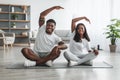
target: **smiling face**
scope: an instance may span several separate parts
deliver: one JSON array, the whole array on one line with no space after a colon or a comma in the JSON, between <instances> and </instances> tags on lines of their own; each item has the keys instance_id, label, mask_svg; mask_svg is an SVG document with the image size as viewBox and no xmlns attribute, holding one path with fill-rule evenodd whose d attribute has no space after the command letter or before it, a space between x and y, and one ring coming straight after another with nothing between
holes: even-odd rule
<instances>
[{"instance_id":1,"label":"smiling face","mask_svg":"<svg viewBox=\"0 0 120 80\"><path fill-rule=\"evenodd\" d=\"M85 25L83 23L79 23L76 27L75 31L75 35L73 39L77 42L80 42L82 38L84 38L89 41L90 41L90 39L87 33L87 31Z\"/></svg>"},{"instance_id":2,"label":"smiling face","mask_svg":"<svg viewBox=\"0 0 120 80\"><path fill-rule=\"evenodd\" d=\"M52 22L48 22L46 26L46 33L48 34L52 34L52 32L53 32L55 28L55 24Z\"/></svg>"},{"instance_id":3,"label":"smiling face","mask_svg":"<svg viewBox=\"0 0 120 80\"><path fill-rule=\"evenodd\" d=\"M83 36L84 32L85 34L85 29L83 25L79 25L79 26L78 30L77 30L80 35Z\"/></svg>"}]
</instances>

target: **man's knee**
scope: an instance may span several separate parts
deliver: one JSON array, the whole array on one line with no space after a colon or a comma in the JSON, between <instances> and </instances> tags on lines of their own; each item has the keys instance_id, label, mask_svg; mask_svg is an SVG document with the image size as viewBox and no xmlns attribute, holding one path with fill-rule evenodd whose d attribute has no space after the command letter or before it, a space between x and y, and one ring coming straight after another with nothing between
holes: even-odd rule
<instances>
[{"instance_id":1,"label":"man's knee","mask_svg":"<svg viewBox=\"0 0 120 80\"><path fill-rule=\"evenodd\" d=\"M55 46L52 51L54 53L55 51L56 54L60 54L61 53L60 49L56 46Z\"/></svg>"},{"instance_id":2,"label":"man's knee","mask_svg":"<svg viewBox=\"0 0 120 80\"><path fill-rule=\"evenodd\" d=\"M57 50L59 48L56 46L51 50Z\"/></svg>"},{"instance_id":3,"label":"man's knee","mask_svg":"<svg viewBox=\"0 0 120 80\"><path fill-rule=\"evenodd\" d=\"M23 53L24 53L26 48L22 48L21 51Z\"/></svg>"},{"instance_id":4,"label":"man's knee","mask_svg":"<svg viewBox=\"0 0 120 80\"><path fill-rule=\"evenodd\" d=\"M23 53L21 54L26 54L28 50L28 48L22 48L21 52Z\"/></svg>"}]
</instances>

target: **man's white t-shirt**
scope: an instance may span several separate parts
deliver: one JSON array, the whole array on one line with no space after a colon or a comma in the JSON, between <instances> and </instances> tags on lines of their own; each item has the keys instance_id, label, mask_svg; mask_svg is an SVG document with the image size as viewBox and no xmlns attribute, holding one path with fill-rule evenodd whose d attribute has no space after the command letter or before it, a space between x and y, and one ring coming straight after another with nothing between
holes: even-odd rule
<instances>
[{"instance_id":1,"label":"man's white t-shirt","mask_svg":"<svg viewBox=\"0 0 120 80\"><path fill-rule=\"evenodd\" d=\"M58 42L62 41L62 39L55 34L54 33L54 32L50 35L46 33L46 26L44 25L42 26L38 29L38 31L37 36L35 41L34 50L36 52L50 52Z\"/></svg>"},{"instance_id":2,"label":"man's white t-shirt","mask_svg":"<svg viewBox=\"0 0 120 80\"><path fill-rule=\"evenodd\" d=\"M84 54L88 54L88 50L91 50L90 45L90 41L89 43L86 39L82 39L82 42L75 42L77 41L73 40L73 36L76 34L73 32L70 42L70 43L69 47L71 52L77 56L80 56Z\"/></svg>"}]
</instances>

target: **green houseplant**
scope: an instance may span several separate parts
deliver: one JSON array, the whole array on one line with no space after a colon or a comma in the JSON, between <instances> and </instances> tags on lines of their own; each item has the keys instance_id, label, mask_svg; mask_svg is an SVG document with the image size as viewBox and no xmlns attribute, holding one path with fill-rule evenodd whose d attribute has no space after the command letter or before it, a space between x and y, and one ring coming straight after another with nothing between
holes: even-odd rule
<instances>
[{"instance_id":1,"label":"green houseplant","mask_svg":"<svg viewBox=\"0 0 120 80\"><path fill-rule=\"evenodd\" d=\"M12 28L16 28L16 23L14 21L11 25Z\"/></svg>"},{"instance_id":2,"label":"green houseplant","mask_svg":"<svg viewBox=\"0 0 120 80\"><path fill-rule=\"evenodd\" d=\"M115 52L116 48L116 42L117 38L120 38L120 20L118 19L111 19L112 24L108 25L107 24L107 28L105 34L107 35L106 38L110 38L110 43L111 41L110 48L110 52Z\"/></svg>"},{"instance_id":3,"label":"green houseplant","mask_svg":"<svg viewBox=\"0 0 120 80\"><path fill-rule=\"evenodd\" d=\"M18 15L16 14L12 14L11 17L13 20L17 20L18 19Z\"/></svg>"}]
</instances>

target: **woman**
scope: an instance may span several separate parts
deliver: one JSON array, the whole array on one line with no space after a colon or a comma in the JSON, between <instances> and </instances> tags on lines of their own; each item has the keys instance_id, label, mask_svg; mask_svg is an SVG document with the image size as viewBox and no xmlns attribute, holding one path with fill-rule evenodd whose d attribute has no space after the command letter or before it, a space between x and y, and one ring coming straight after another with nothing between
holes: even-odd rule
<instances>
[{"instance_id":1,"label":"woman","mask_svg":"<svg viewBox=\"0 0 120 80\"><path fill-rule=\"evenodd\" d=\"M92 65L90 62L98 55L98 51L96 50L91 50L90 44L88 43L90 43L90 39L87 33L87 31L84 24L82 23L77 24L77 26L75 25L77 21L78 22L80 20L84 19L90 23L90 20L85 17L80 17L72 19L72 23L71 27L72 35L70 42L69 49L71 50L64 52L64 56L68 62L69 66L72 66L84 63ZM75 64L71 64L71 61L75 61L76 62Z\"/></svg>"}]
</instances>

